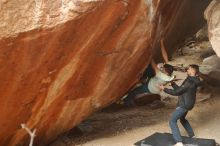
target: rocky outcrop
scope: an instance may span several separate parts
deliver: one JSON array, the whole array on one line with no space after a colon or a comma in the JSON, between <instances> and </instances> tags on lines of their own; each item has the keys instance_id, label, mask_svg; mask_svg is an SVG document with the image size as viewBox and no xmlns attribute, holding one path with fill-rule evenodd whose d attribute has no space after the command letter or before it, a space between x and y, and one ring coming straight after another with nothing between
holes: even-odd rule
<instances>
[{"instance_id":1,"label":"rocky outcrop","mask_svg":"<svg viewBox=\"0 0 220 146\"><path fill-rule=\"evenodd\" d=\"M219 58L220 56L220 1L218 0L213 0L207 8L205 12L205 17L207 21L208 25L209 37L211 43L214 50L218 56Z\"/></svg>"},{"instance_id":2,"label":"rocky outcrop","mask_svg":"<svg viewBox=\"0 0 220 146\"><path fill-rule=\"evenodd\" d=\"M129 88L139 79L139 74L145 69L154 53L158 54L157 43L163 34L167 38L173 34L173 40L181 40L184 36L185 29L176 32L172 32L173 28L179 29L176 24L178 16L184 14L187 6L191 5L191 0L180 1L166 0L168 1L150 0L52 0L48 1L44 0L2 0L0 3L0 63L0 135L0 145L15 146L15 145L22 146L27 145L29 138L27 132L20 127L20 123L26 123L28 127L37 129L35 141L35 145L44 145L55 138L60 134L74 127L92 113L108 105L126 93ZM183 25L182 23L183 28L193 26L188 21ZM196 9L202 11L205 5L196 6Z\"/></svg>"}]
</instances>

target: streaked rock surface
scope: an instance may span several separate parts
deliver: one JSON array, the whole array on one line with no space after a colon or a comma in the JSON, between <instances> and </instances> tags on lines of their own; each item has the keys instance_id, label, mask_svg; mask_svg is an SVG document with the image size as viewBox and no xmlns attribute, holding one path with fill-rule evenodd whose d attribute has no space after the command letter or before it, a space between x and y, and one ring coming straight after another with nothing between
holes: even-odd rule
<instances>
[{"instance_id":1,"label":"streaked rock surface","mask_svg":"<svg viewBox=\"0 0 220 146\"><path fill-rule=\"evenodd\" d=\"M48 1L44 0L1 0L0 5L0 104L0 145L15 146L15 145L22 146L27 145L29 141L29 136L25 130L21 129L20 123L26 123L28 127L37 129L35 141L35 145L44 145L54 139L60 134L74 127L92 113L108 105L113 102L118 98L124 95L133 84L138 81L140 73L145 69L149 62L152 55L159 54L157 45L162 35L168 38L173 35L172 40L179 40L184 37L186 30L184 29L172 32L174 28L185 28L196 25L184 20L184 23L179 27L176 22L179 15L183 16L187 7L191 5L191 0L180 1L138 0L54 0ZM203 10L204 5L191 10Z\"/></svg>"}]
</instances>

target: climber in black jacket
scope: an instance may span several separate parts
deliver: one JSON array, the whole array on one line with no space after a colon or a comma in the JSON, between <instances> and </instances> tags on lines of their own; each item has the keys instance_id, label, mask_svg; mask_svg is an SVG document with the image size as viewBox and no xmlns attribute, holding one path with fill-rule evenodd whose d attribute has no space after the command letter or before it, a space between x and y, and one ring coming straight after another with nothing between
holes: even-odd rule
<instances>
[{"instance_id":1,"label":"climber in black jacket","mask_svg":"<svg viewBox=\"0 0 220 146\"><path fill-rule=\"evenodd\" d=\"M170 120L169 123L172 131L173 137L176 142L175 146L183 146L182 139L177 123L177 120L180 120L181 123L186 130L188 134L190 137L194 137L194 133L192 128L189 123L185 118L189 110L191 110L194 106L196 99L196 94L197 88L200 84L200 79L198 75L199 73L199 66L194 64L191 65L190 64L187 70L188 77L185 79L181 86L179 86L174 82L171 84L173 88L174 89L170 89L166 88L162 85L161 84L160 89L167 93L171 95L178 96L178 102L177 107Z\"/></svg>"}]
</instances>

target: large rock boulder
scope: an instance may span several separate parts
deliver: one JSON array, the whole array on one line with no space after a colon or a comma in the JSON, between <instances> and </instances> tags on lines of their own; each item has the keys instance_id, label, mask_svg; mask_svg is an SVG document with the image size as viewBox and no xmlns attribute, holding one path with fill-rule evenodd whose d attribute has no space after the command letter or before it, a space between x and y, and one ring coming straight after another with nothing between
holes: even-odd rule
<instances>
[{"instance_id":1,"label":"large rock boulder","mask_svg":"<svg viewBox=\"0 0 220 146\"><path fill-rule=\"evenodd\" d=\"M207 8L205 12L205 17L207 21L208 25L209 37L211 43L214 50L218 56L219 58L220 56L220 1L218 0L213 0Z\"/></svg>"},{"instance_id":2,"label":"large rock boulder","mask_svg":"<svg viewBox=\"0 0 220 146\"><path fill-rule=\"evenodd\" d=\"M193 5L192 0L175 1L171 0L58 0L0 0L0 96L0 145L9 146L23 146L28 144L29 140L29 136L27 132L19 126L22 123L26 123L29 128L36 128L37 130L35 141L35 145L44 145L55 138L60 134L74 127L92 113L110 104L127 92L127 91L139 78L139 74L144 71L154 53L158 53L157 45L162 35L167 36L173 36L171 40L180 40L184 38L186 32L192 32L182 28L186 28L196 25L191 21L187 21L179 26L177 20L182 19L183 14L193 15L196 10L201 14L208 0L201 2L198 0L193 1L193 3L198 2L193 9L186 9ZM198 16L198 20L202 20L202 17ZM178 32L172 31L176 29L180 29ZM197 28L200 23L196 23Z\"/></svg>"}]
</instances>

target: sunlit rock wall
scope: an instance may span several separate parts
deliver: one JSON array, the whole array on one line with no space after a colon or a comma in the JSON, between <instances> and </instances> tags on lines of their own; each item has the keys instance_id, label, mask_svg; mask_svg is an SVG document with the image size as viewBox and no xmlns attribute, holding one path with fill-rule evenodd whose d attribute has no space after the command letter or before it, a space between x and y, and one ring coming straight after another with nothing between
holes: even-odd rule
<instances>
[{"instance_id":1,"label":"sunlit rock wall","mask_svg":"<svg viewBox=\"0 0 220 146\"><path fill-rule=\"evenodd\" d=\"M218 0L213 0L207 8L205 12L205 17L207 21L208 25L209 39L211 43L214 50L218 56L219 58L220 56L220 1Z\"/></svg>"},{"instance_id":2,"label":"sunlit rock wall","mask_svg":"<svg viewBox=\"0 0 220 146\"><path fill-rule=\"evenodd\" d=\"M36 128L37 131L34 145L45 145L59 135L75 126L92 113L110 104L126 93L131 86L138 81L141 72L143 72L151 58L152 54L158 54L159 52L156 46L162 35L165 36L175 27L175 21L180 11L187 1L190 5L190 0L185 1L161 0L44 0L2 0L0 3L0 132L0 145L9 146L23 146L28 144L29 140L29 136L25 130L21 129L20 124L25 122L30 129ZM190 22L182 25L191 26ZM176 39L180 38L173 35Z\"/></svg>"}]
</instances>

